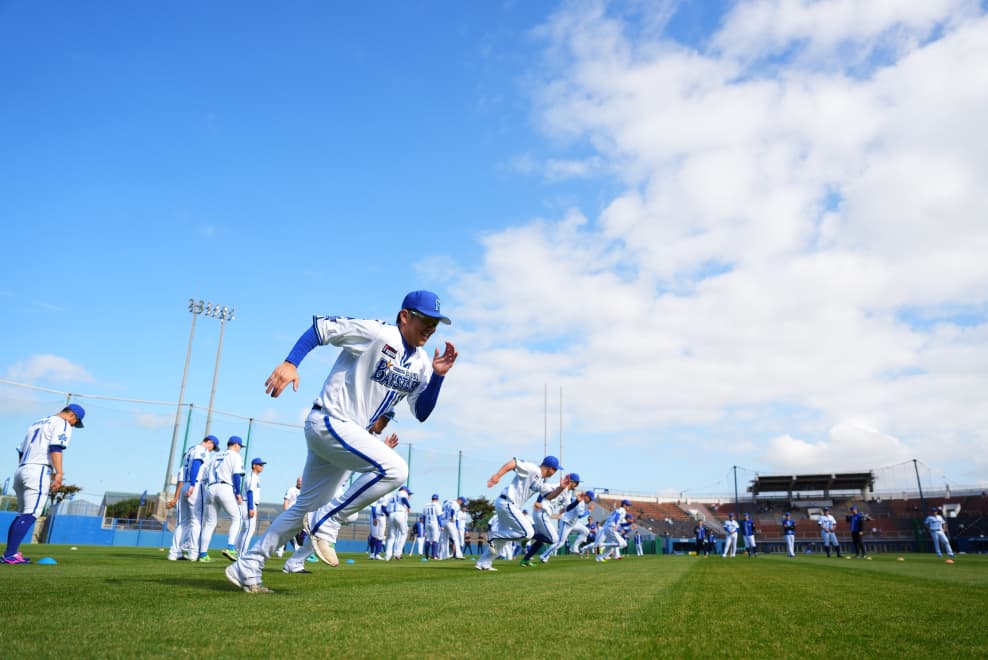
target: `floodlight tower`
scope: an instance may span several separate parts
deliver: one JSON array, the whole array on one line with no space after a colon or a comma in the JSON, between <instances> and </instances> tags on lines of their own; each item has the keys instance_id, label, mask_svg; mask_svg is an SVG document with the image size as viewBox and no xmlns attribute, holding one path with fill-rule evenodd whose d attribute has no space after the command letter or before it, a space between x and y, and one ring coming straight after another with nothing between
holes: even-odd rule
<instances>
[{"instance_id":1,"label":"floodlight tower","mask_svg":"<svg viewBox=\"0 0 988 660\"><path fill-rule=\"evenodd\" d=\"M207 417L204 435L209 435L219 367L221 355L225 324L228 321L233 321L235 317L235 310L224 305L222 307L217 303L208 302L206 306L205 315L211 318L218 318L221 322L221 326L212 382L212 386L207 413Z\"/></svg>"},{"instance_id":2,"label":"floodlight tower","mask_svg":"<svg viewBox=\"0 0 988 660\"><path fill-rule=\"evenodd\" d=\"M171 469L174 461L182 407L189 366L197 316L203 312L205 303L201 300L197 301L190 298L188 302L188 310L192 315L192 321L179 395L168 462L166 466L166 473L162 492L167 494L171 475Z\"/></svg>"}]
</instances>

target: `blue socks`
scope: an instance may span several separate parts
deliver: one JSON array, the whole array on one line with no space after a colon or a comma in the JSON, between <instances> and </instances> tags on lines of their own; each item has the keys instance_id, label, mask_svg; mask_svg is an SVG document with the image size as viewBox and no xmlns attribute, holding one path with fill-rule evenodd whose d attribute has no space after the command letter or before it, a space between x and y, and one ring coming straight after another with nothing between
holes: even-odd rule
<instances>
[{"instance_id":1,"label":"blue socks","mask_svg":"<svg viewBox=\"0 0 988 660\"><path fill-rule=\"evenodd\" d=\"M21 514L12 523L8 531L7 547L4 554L9 557L15 555L19 551L19 547L29 530L36 520L35 516L28 514Z\"/></svg>"}]
</instances>

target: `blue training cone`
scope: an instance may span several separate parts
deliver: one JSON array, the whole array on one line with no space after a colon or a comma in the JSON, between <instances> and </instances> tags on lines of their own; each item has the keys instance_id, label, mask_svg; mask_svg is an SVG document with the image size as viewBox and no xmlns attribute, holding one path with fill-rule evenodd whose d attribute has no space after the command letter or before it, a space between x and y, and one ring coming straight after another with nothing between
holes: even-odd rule
<instances>
[{"instance_id":1,"label":"blue training cone","mask_svg":"<svg viewBox=\"0 0 988 660\"><path fill-rule=\"evenodd\" d=\"M346 562L348 564L354 564L355 562L355 560L351 559L347 559Z\"/></svg>"},{"instance_id":2,"label":"blue training cone","mask_svg":"<svg viewBox=\"0 0 988 660\"><path fill-rule=\"evenodd\" d=\"M56 565L57 561L51 557L44 557L44 558L37 560L35 563L39 565Z\"/></svg>"}]
</instances>

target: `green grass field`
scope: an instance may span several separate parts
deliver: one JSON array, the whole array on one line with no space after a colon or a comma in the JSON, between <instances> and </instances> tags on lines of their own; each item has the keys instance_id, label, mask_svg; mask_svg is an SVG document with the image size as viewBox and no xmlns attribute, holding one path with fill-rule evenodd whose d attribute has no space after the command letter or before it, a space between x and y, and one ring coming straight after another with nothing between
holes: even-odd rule
<instances>
[{"instance_id":1,"label":"green grass field","mask_svg":"<svg viewBox=\"0 0 988 660\"><path fill-rule=\"evenodd\" d=\"M47 546L31 545L24 552L35 559L51 555L58 565L0 566L0 647L3 657L185 657L522 658L790 657L813 658L988 658L988 556L961 556L950 566L930 555L880 556L871 561L772 556L702 559L684 556L631 557L602 564L565 556L533 569L499 561L497 573L477 572L470 561L421 562L414 558L391 563L368 561L361 555L343 555L356 561L336 568L311 563L312 575L283 575L280 560L271 561L264 582L277 593L257 596L239 592L224 579L222 557L210 564L168 562L157 549Z\"/></svg>"}]
</instances>

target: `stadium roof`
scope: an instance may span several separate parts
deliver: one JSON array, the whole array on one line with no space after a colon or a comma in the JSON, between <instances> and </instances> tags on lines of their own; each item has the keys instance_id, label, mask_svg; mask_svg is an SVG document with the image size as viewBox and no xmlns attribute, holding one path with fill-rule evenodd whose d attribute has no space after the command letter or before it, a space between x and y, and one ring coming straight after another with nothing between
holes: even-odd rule
<instances>
[{"instance_id":1,"label":"stadium roof","mask_svg":"<svg viewBox=\"0 0 988 660\"><path fill-rule=\"evenodd\" d=\"M754 479L748 491L755 495L763 493L822 492L828 494L832 491L859 491L872 490L874 485L874 475L870 472L858 473L765 476L759 476Z\"/></svg>"}]
</instances>

